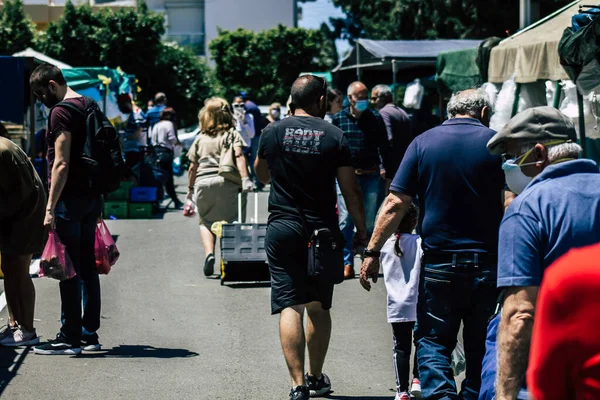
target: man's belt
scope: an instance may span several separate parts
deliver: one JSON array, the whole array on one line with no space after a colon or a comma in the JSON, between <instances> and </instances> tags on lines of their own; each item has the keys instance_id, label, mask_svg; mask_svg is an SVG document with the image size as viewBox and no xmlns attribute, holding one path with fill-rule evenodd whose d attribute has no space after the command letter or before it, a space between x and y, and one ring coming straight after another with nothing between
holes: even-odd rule
<instances>
[{"instance_id":1,"label":"man's belt","mask_svg":"<svg viewBox=\"0 0 600 400\"><path fill-rule=\"evenodd\" d=\"M375 167L368 169L355 168L355 174L358 175L362 175L379 174L379 168Z\"/></svg>"},{"instance_id":2,"label":"man's belt","mask_svg":"<svg viewBox=\"0 0 600 400\"><path fill-rule=\"evenodd\" d=\"M498 255L491 253L474 253L470 252L464 253L427 252L423 254L422 263L425 264L472 264L476 265L485 264L496 264L498 261Z\"/></svg>"}]
</instances>

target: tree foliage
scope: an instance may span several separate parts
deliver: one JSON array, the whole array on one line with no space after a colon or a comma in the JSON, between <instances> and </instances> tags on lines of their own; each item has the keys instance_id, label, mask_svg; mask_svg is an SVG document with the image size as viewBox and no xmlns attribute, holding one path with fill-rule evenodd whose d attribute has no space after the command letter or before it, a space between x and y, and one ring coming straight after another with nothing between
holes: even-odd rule
<instances>
[{"instance_id":1,"label":"tree foliage","mask_svg":"<svg viewBox=\"0 0 600 400\"><path fill-rule=\"evenodd\" d=\"M68 2L63 16L55 23L51 23L47 31L38 41L39 50L50 56L74 66L107 66L113 68L120 67L125 71L136 76L143 91L137 100L143 102L159 91L166 92L170 106L174 107L178 114L178 120L183 124L194 124L197 120L197 114L205 98L217 93L219 86L210 69L189 50L176 45L162 42L161 38L165 32L163 16L148 10L144 3L140 3L138 9L127 9L113 10L108 8L98 11L86 5L76 6Z\"/></svg>"},{"instance_id":2,"label":"tree foliage","mask_svg":"<svg viewBox=\"0 0 600 400\"><path fill-rule=\"evenodd\" d=\"M352 41L360 37L383 40L417 39L457 38L464 39L471 38L476 39L494 36L504 37L515 32L519 25L519 1L491 0L375 0L368 1L358 0L333 0L333 3L344 11L346 18L332 19L335 35ZM540 9L544 16L571 2L571 0L540 0Z\"/></svg>"},{"instance_id":3,"label":"tree foliage","mask_svg":"<svg viewBox=\"0 0 600 400\"><path fill-rule=\"evenodd\" d=\"M314 71L328 71L338 62L334 43L324 30L310 30L299 28L288 28L281 25L276 28L256 33L240 28L234 31L220 31L218 37L209 43L209 48L216 65L216 74L223 86L229 99L242 90L251 92L254 99L262 104L268 104L274 101L285 102L288 98L291 85L301 72Z\"/></svg>"},{"instance_id":4,"label":"tree foliage","mask_svg":"<svg viewBox=\"0 0 600 400\"><path fill-rule=\"evenodd\" d=\"M15 53L26 49L33 46L35 26L31 19L25 15L22 0L9 0L4 3L2 10L0 10L0 55L11 55Z\"/></svg>"}]
</instances>

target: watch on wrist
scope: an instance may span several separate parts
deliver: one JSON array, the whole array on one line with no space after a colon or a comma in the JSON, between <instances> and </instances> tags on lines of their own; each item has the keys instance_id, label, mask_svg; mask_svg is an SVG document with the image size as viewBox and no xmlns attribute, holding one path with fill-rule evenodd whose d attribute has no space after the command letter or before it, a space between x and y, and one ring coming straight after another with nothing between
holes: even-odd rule
<instances>
[{"instance_id":1,"label":"watch on wrist","mask_svg":"<svg viewBox=\"0 0 600 400\"><path fill-rule=\"evenodd\" d=\"M363 256L366 257L368 257L379 258L381 253L380 252L380 251L373 250L366 248L363 252Z\"/></svg>"}]
</instances>

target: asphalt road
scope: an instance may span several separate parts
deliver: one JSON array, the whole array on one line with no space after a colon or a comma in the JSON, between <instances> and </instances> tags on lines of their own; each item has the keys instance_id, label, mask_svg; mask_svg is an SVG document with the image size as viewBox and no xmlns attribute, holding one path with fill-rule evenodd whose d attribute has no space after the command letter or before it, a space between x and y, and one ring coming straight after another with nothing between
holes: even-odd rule
<instances>
[{"instance_id":1,"label":"asphalt road","mask_svg":"<svg viewBox=\"0 0 600 400\"><path fill-rule=\"evenodd\" d=\"M269 287L265 285L220 285L216 276L212 279L205 278L201 270L204 258L196 220L184 218L179 211L165 213L163 219L108 221L109 229L117 236L121 258L110 274L101 278L103 300L102 325L99 331L103 352L76 357L35 355L27 349L0 349L0 396L4 399L145 399L255 399L276 400L287 399L290 383L279 342L278 317L270 315ZM393 399L394 393L391 329L386 321L385 289L381 280L369 294L361 288L357 279L336 286L332 312L333 324L332 340L324 370L331 377L334 391L331 399ZM59 295L57 281L43 278L35 280L37 292L36 314L38 334L47 339L54 337L59 328ZM266 221L267 193L260 193L260 221ZM6 309L0 315L6 322ZM248 210L254 210L251 198Z\"/></svg>"}]
</instances>

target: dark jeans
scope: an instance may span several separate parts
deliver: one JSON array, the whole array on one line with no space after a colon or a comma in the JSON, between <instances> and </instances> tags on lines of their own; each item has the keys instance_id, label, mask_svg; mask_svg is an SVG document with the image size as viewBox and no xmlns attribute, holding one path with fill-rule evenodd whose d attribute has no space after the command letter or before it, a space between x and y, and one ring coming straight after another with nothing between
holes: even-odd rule
<instances>
[{"instance_id":1,"label":"dark jeans","mask_svg":"<svg viewBox=\"0 0 600 400\"><path fill-rule=\"evenodd\" d=\"M495 264L480 264L476 267L474 263L456 264L424 264L421 276L417 317L417 327L415 333L419 371L424 399L477 399L481 383L482 360L485 352L485 343L487 324L494 311L497 298L496 279L497 269ZM461 322L463 322L463 338L466 360L466 377L462 384L461 392L457 395L451 362L451 355L456 345Z\"/></svg>"},{"instance_id":2,"label":"dark jeans","mask_svg":"<svg viewBox=\"0 0 600 400\"><path fill-rule=\"evenodd\" d=\"M409 384L410 364L410 359L413 341L413 329L416 323L412 322L397 322L392 323L394 347L394 363L397 392L408 392L410 388ZM419 378L417 360L415 355L413 370L413 378Z\"/></svg>"},{"instance_id":3,"label":"dark jeans","mask_svg":"<svg viewBox=\"0 0 600 400\"><path fill-rule=\"evenodd\" d=\"M100 322L101 296L99 279L96 267L94 249L96 222L101 213L102 204L100 198L83 197L76 199L62 200L58 202L55 212L56 220L56 231L74 265L77 274L74 278L60 282L62 334L66 336L71 344L78 345L80 340L83 328L91 334L99 330ZM83 302L83 317L82 314L82 300Z\"/></svg>"},{"instance_id":4,"label":"dark jeans","mask_svg":"<svg viewBox=\"0 0 600 400\"><path fill-rule=\"evenodd\" d=\"M175 204L176 205L180 203L180 201L177 196L175 189L174 183L173 166L173 158L172 156L169 158L160 159L159 164L160 168L163 170L166 176L165 188L168 195Z\"/></svg>"}]
</instances>

